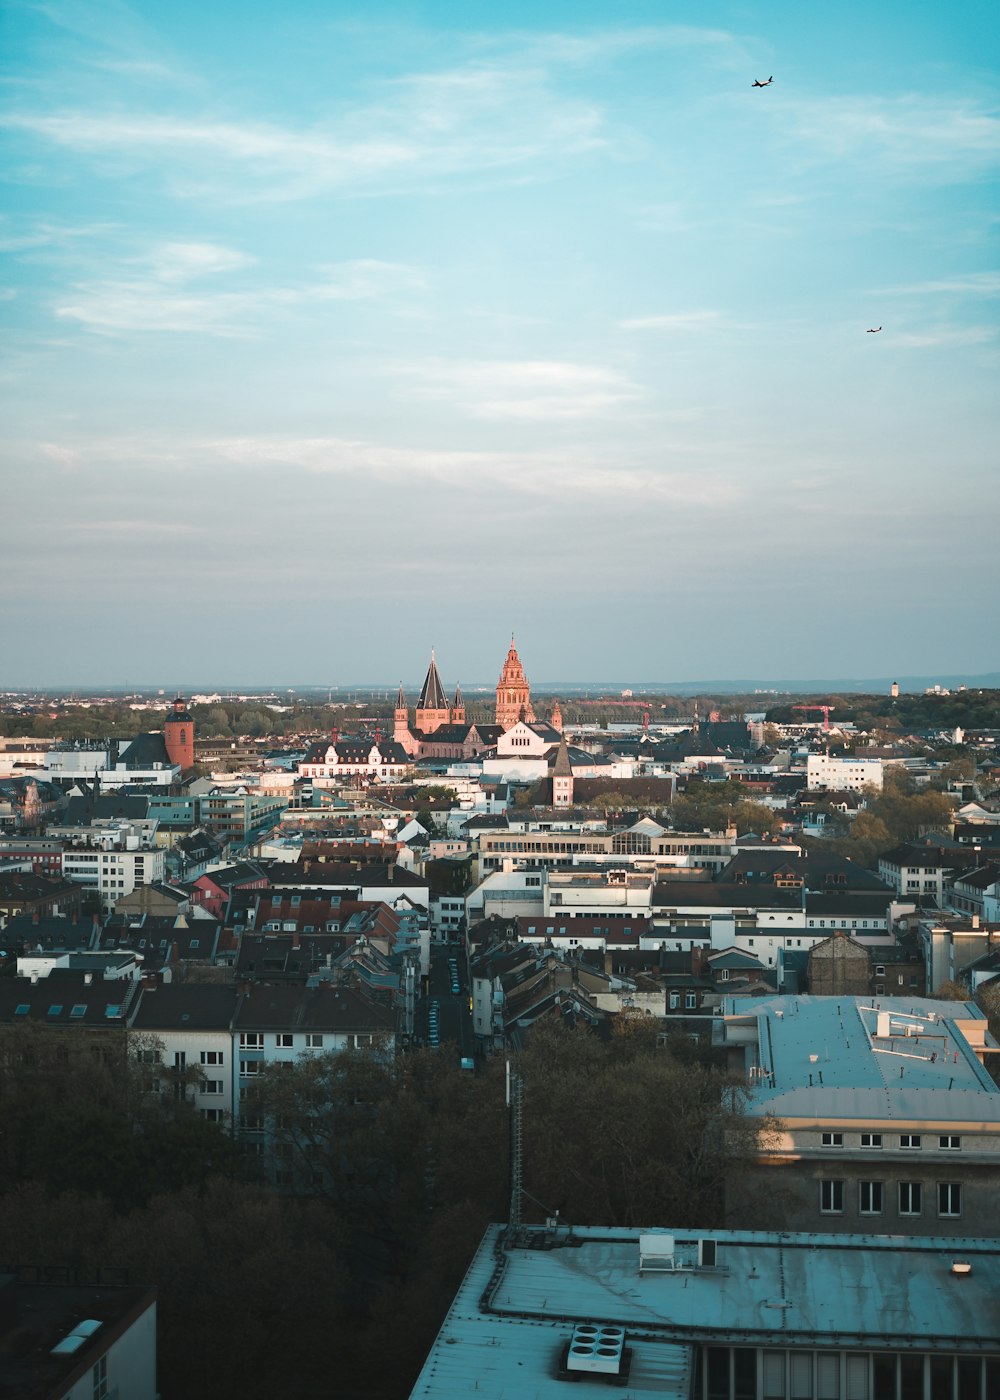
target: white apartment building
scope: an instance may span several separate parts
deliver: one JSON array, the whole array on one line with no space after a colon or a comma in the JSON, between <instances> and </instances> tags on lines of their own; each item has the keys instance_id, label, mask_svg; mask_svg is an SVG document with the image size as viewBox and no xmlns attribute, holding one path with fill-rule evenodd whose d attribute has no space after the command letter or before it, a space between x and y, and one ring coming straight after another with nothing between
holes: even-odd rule
<instances>
[{"instance_id":1,"label":"white apartment building","mask_svg":"<svg viewBox=\"0 0 1000 1400\"><path fill-rule=\"evenodd\" d=\"M99 893L105 909L112 909L118 900L132 893L137 886L162 881L165 875L166 850L150 845L110 846L88 840L87 844L74 845L63 850L62 877Z\"/></svg>"},{"instance_id":2,"label":"white apartment building","mask_svg":"<svg viewBox=\"0 0 1000 1400\"><path fill-rule=\"evenodd\" d=\"M870 787L881 791L883 784L883 764L880 758L835 758L825 754L809 754L806 759L807 790L851 791Z\"/></svg>"}]
</instances>

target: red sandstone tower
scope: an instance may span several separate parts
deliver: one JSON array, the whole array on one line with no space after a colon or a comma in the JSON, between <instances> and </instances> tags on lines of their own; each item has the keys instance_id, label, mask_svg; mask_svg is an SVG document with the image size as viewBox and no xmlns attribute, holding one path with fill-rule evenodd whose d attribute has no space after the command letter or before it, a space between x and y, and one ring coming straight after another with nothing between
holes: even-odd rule
<instances>
[{"instance_id":1,"label":"red sandstone tower","mask_svg":"<svg viewBox=\"0 0 1000 1400\"><path fill-rule=\"evenodd\" d=\"M170 762L179 765L183 772L193 767L195 761L194 754L194 723L183 698L179 695L173 702L172 709L164 723L164 737L165 745Z\"/></svg>"},{"instance_id":2,"label":"red sandstone tower","mask_svg":"<svg viewBox=\"0 0 1000 1400\"><path fill-rule=\"evenodd\" d=\"M496 689L496 724L502 726L505 731L522 719L530 723L535 717L530 702L530 688L512 636L511 643Z\"/></svg>"}]
</instances>

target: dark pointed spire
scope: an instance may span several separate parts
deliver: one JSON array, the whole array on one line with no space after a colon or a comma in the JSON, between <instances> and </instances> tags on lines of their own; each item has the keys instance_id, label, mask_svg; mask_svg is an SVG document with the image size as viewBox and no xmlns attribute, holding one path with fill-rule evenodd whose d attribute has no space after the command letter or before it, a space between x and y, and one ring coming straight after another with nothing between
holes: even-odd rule
<instances>
[{"instance_id":1,"label":"dark pointed spire","mask_svg":"<svg viewBox=\"0 0 1000 1400\"><path fill-rule=\"evenodd\" d=\"M400 682L395 706L396 710L403 710L407 709L407 704L403 684L404 683Z\"/></svg>"},{"instance_id":2,"label":"dark pointed spire","mask_svg":"<svg viewBox=\"0 0 1000 1400\"><path fill-rule=\"evenodd\" d=\"M431 659L417 703L417 708L427 710L446 710L448 706L444 690L436 664L435 656L432 649Z\"/></svg>"},{"instance_id":3,"label":"dark pointed spire","mask_svg":"<svg viewBox=\"0 0 1000 1400\"><path fill-rule=\"evenodd\" d=\"M552 771L552 776L572 777L572 767L565 735L561 737Z\"/></svg>"}]
</instances>

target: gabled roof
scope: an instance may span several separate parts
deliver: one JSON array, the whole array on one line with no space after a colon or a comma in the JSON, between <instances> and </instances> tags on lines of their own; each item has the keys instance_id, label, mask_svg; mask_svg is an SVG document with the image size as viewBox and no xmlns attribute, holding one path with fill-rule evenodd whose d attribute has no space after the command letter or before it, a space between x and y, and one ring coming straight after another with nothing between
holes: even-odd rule
<instances>
[{"instance_id":1,"label":"gabled roof","mask_svg":"<svg viewBox=\"0 0 1000 1400\"><path fill-rule=\"evenodd\" d=\"M371 1001L351 988L331 986L301 988L290 986L255 985L242 999L236 1013L235 1028L241 1030L326 1031L333 1033L352 1031L373 1032L391 1032L396 1024L394 1014L384 1006Z\"/></svg>"},{"instance_id":2,"label":"gabled roof","mask_svg":"<svg viewBox=\"0 0 1000 1400\"><path fill-rule=\"evenodd\" d=\"M170 765L171 761L167 752L163 732L140 733L119 751L118 761L130 769L147 769L157 765Z\"/></svg>"},{"instance_id":3,"label":"gabled roof","mask_svg":"<svg viewBox=\"0 0 1000 1400\"><path fill-rule=\"evenodd\" d=\"M225 984L172 983L159 985L147 984L143 989L138 1008L131 1022L131 1030L180 1030L227 1031L231 1027L239 996L236 986Z\"/></svg>"}]
</instances>

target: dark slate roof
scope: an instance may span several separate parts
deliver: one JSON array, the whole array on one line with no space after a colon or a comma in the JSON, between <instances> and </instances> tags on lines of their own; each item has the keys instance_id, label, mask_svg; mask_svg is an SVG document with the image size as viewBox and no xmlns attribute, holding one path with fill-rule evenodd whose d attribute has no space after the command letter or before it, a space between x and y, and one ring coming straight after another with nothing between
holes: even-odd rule
<instances>
[{"instance_id":1,"label":"dark slate roof","mask_svg":"<svg viewBox=\"0 0 1000 1400\"><path fill-rule=\"evenodd\" d=\"M417 709L442 710L450 709L448 703L433 653L417 703Z\"/></svg>"},{"instance_id":2,"label":"dark slate roof","mask_svg":"<svg viewBox=\"0 0 1000 1400\"><path fill-rule=\"evenodd\" d=\"M395 1027L395 1015L385 1007L369 1000L350 988L322 986L304 988L256 984L243 997L237 1009L234 1028L241 1031L305 1031L338 1033L353 1032L392 1032Z\"/></svg>"},{"instance_id":3,"label":"dark slate roof","mask_svg":"<svg viewBox=\"0 0 1000 1400\"><path fill-rule=\"evenodd\" d=\"M187 983L171 983L156 986L149 984L144 986L138 1008L130 1022L131 1029L153 1032L157 1030L227 1030L231 1027L240 995L234 985Z\"/></svg>"},{"instance_id":4,"label":"dark slate roof","mask_svg":"<svg viewBox=\"0 0 1000 1400\"><path fill-rule=\"evenodd\" d=\"M55 877L50 878L32 873L16 871L0 871L0 899L14 903L24 902L29 903L75 894L79 895L83 894L83 888L78 884Z\"/></svg>"},{"instance_id":5,"label":"dark slate roof","mask_svg":"<svg viewBox=\"0 0 1000 1400\"><path fill-rule=\"evenodd\" d=\"M747 721L708 721L701 726L702 735L712 744L721 748L736 749L749 752L754 747Z\"/></svg>"},{"instance_id":6,"label":"dark slate roof","mask_svg":"<svg viewBox=\"0 0 1000 1400\"><path fill-rule=\"evenodd\" d=\"M879 892L852 894L830 894L808 893L806 897L806 914L811 917L869 918L886 918L894 896L893 892L888 890L883 894Z\"/></svg>"},{"instance_id":7,"label":"dark slate roof","mask_svg":"<svg viewBox=\"0 0 1000 1400\"><path fill-rule=\"evenodd\" d=\"M130 1001L136 994L138 984L128 979L106 980L95 975L88 984L84 971L66 972L55 978L42 978L36 984L27 978L7 978L0 980L0 1023L16 1024L23 1019L61 1027L81 1026L108 1028L123 1026Z\"/></svg>"},{"instance_id":8,"label":"dark slate roof","mask_svg":"<svg viewBox=\"0 0 1000 1400\"><path fill-rule=\"evenodd\" d=\"M903 843L881 854L878 859L894 866L951 869L967 868L977 863L972 852L959 845L942 846L917 843Z\"/></svg>"},{"instance_id":9,"label":"dark slate roof","mask_svg":"<svg viewBox=\"0 0 1000 1400\"><path fill-rule=\"evenodd\" d=\"M305 885L321 888L333 887L358 889L362 884L368 887L384 887L386 891L428 887L428 880L401 866L372 862L367 862L360 866L314 860L276 863L270 874L272 887L276 889Z\"/></svg>"},{"instance_id":10,"label":"dark slate roof","mask_svg":"<svg viewBox=\"0 0 1000 1400\"><path fill-rule=\"evenodd\" d=\"M157 764L170 765L170 760L162 732L140 733L119 751L119 762L124 763L128 769L148 769Z\"/></svg>"},{"instance_id":11,"label":"dark slate roof","mask_svg":"<svg viewBox=\"0 0 1000 1400\"><path fill-rule=\"evenodd\" d=\"M56 916L42 916L36 920L34 915L27 913L13 916L0 931L0 946L10 949L35 947L40 945L49 952L58 949L69 951L89 948L95 936L95 924L92 917L77 920ZM96 925L99 934L100 923Z\"/></svg>"},{"instance_id":12,"label":"dark slate roof","mask_svg":"<svg viewBox=\"0 0 1000 1400\"><path fill-rule=\"evenodd\" d=\"M700 906L707 908L763 908L788 909L801 908L802 891L795 888L787 889L765 884L753 885L704 881L673 880L657 882L654 886L652 896L653 908Z\"/></svg>"},{"instance_id":13,"label":"dark slate roof","mask_svg":"<svg viewBox=\"0 0 1000 1400\"><path fill-rule=\"evenodd\" d=\"M778 849L757 848L738 852L718 874L719 881L744 882L748 885L769 884L780 873L801 877L805 889L822 891L834 885L844 889L868 891L883 891L887 886L876 875L844 857L825 852L810 852L804 855Z\"/></svg>"},{"instance_id":14,"label":"dark slate roof","mask_svg":"<svg viewBox=\"0 0 1000 1400\"><path fill-rule=\"evenodd\" d=\"M130 821L145 821L149 814L149 801L146 795L125 794L120 792L112 792L95 797L90 794L70 797L63 812L58 819L58 826L73 825L84 827L90 826L93 821L118 818Z\"/></svg>"},{"instance_id":15,"label":"dark slate roof","mask_svg":"<svg viewBox=\"0 0 1000 1400\"><path fill-rule=\"evenodd\" d=\"M266 874L258 865L248 862L239 862L230 866L217 870L207 872L194 881L195 886L206 880L211 881L221 889L230 889L266 878Z\"/></svg>"}]
</instances>

